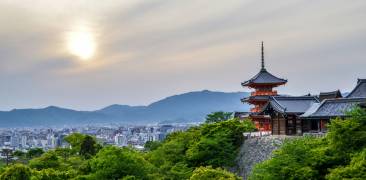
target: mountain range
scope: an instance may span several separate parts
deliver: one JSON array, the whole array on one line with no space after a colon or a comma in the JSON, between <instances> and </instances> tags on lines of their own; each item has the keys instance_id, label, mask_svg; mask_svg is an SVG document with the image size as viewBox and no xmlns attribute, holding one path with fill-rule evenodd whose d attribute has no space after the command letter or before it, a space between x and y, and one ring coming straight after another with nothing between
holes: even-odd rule
<instances>
[{"instance_id":1,"label":"mountain range","mask_svg":"<svg viewBox=\"0 0 366 180\"><path fill-rule=\"evenodd\" d=\"M88 125L105 124L140 124L169 123L198 122L202 122L207 114L217 111L224 111L228 112L239 111L248 111L249 106L241 102L240 99L249 95L247 92L217 92L205 90L203 91L196 91L168 97L146 106L134 106L114 104L98 110L92 111L80 111L53 106L39 109L16 109L9 111L0 111L0 128L33 127L51 127L74 126Z\"/></svg>"}]
</instances>

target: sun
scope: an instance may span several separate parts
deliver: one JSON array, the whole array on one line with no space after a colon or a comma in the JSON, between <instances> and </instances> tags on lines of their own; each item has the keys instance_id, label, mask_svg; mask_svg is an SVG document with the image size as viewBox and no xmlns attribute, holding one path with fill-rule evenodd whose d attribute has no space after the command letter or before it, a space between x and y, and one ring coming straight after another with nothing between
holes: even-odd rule
<instances>
[{"instance_id":1,"label":"sun","mask_svg":"<svg viewBox=\"0 0 366 180\"><path fill-rule=\"evenodd\" d=\"M95 52L96 46L94 34L89 30L88 29L83 27L80 27L75 30L70 32L67 37L67 46L70 53L78 57L83 60L88 60L94 56Z\"/></svg>"}]
</instances>

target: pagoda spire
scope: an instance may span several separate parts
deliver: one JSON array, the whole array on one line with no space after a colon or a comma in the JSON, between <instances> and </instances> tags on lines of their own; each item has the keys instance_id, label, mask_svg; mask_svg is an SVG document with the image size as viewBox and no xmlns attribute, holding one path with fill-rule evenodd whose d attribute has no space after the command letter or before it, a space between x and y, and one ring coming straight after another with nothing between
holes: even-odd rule
<instances>
[{"instance_id":1,"label":"pagoda spire","mask_svg":"<svg viewBox=\"0 0 366 180\"><path fill-rule=\"evenodd\" d=\"M261 69L264 70L265 70L264 57L264 47L263 42L262 40L261 47Z\"/></svg>"}]
</instances>

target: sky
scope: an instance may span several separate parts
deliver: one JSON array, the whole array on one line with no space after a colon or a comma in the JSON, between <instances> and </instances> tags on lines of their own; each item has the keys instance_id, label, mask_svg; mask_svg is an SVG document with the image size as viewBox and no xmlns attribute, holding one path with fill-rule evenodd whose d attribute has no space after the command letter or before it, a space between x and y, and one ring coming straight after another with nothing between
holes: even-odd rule
<instances>
[{"instance_id":1,"label":"sky","mask_svg":"<svg viewBox=\"0 0 366 180\"><path fill-rule=\"evenodd\" d=\"M39 108L52 105L81 110L94 110L112 104L146 105L168 96L193 91L208 90L229 92L250 91L239 84L255 75L260 70L260 42L264 41L266 69L276 76L288 79L288 84L277 89L282 94L301 95L309 93L315 94L339 89L343 92L349 92L355 85L358 78L366 78L366 1L362 0L224 0L127 0L121 1L77 0L50 1L46 0L1 0L0 8L0 110L10 110L16 108ZM85 54L83 56L74 52L79 50ZM80 39L82 44L77 46Z\"/></svg>"}]
</instances>

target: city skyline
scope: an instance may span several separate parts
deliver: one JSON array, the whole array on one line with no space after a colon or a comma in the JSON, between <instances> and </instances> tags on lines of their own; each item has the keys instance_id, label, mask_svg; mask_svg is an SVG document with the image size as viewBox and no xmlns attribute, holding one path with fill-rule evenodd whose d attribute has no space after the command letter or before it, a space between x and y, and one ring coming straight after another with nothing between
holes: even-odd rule
<instances>
[{"instance_id":1,"label":"city skyline","mask_svg":"<svg viewBox=\"0 0 366 180\"><path fill-rule=\"evenodd\" d=\"M94 110L112 104L145 105L172 95L193 91L208 90L229 92L250 91L241 87L240 83L254 76L260 68L260 43L264 40L265 61L266 67L270 72L288 80L287 85L278 89L281 94L303 95L308 93L317 94L322 91L330 91L339 89L343 92L349 92L355 86L357 78L366 78L366 63L365 56L366 48L365 23L361 23L366 16L366 2L357 0L352 2L327 0L319 2L302 0L268 1L246 1L125 1L121 2L113 1L104 2L74 1L51 2L45 1L0 1L0 61L1 101L0 110L10 110L16 108L37 108L51 105L82 110Z\"/></svg>"}]
</instances>

